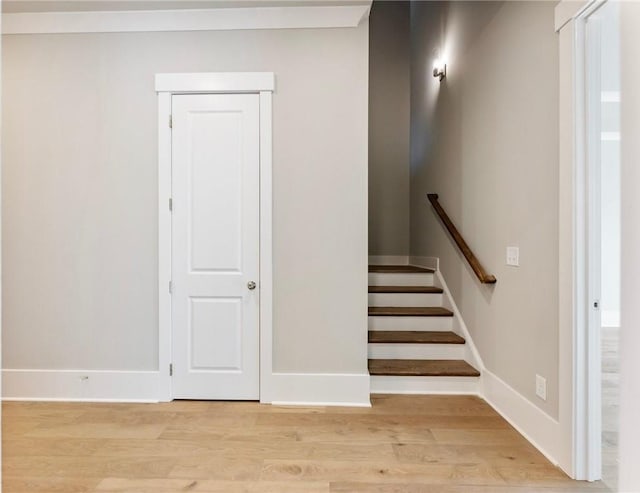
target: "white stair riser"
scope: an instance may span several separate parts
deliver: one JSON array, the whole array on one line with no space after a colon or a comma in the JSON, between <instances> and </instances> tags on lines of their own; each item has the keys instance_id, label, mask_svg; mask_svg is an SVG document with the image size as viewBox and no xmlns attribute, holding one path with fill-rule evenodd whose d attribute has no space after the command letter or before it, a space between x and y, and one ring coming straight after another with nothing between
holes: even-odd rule
<instances>
[{"instance_id":1,"label":"white stair riser","mask_svg":"<svg viewBox=\"0 0 640 493\"><path fill-rule=\"evenodd\" d=\"M407 293L370 293L368 296L368 305L372 307L375 306L402 307L426 306L433 307L437 307L442 306L443 298L443 294Z\"/></svg>"},{"instance_id":2,"label":"white stair riser","mask_svg":"<svg viewBox=\"0 0 640 493\"><path fill-rule=\"evenodd\" d=\"M433 377L379 376L370 376L370 392L373 394L384 394L388 393L399 394L477 394L479 391L479 377Z\"/></svg>"},{"instance_id":3,"label":"white stair riser","mask_svg":"<svg viewBox=\"0 0 640 493\"><path fill-rule=\"evenodd\" d=\"M395 330L404 331L413 330L436 331L452 331L453 317L429 317L401 316L368 316L368 330L375 330L391 331Z\"/></svg>"},{"instance_id":4,"label":"white stair riser","mask_svg":"<svg viewBox=\"0 0 640 493\"><path fill-rule=\"evenodd\" d=\"M432 286L434 282L434 274L430 273L369 273L369 285L386 286Z\"/></svg>"},{"instance_id":5,"label":"white stair riser","mask_svg":"<svg viewBox=\"0 0 640 493\"><path fill-rule=\"evenodd\" d=\"M443 360L448 359L461 360L465 358L465 344L409 344L387 343L368 343L368 355L369 359L398 359Z\"/></svg>"}]
</instances>

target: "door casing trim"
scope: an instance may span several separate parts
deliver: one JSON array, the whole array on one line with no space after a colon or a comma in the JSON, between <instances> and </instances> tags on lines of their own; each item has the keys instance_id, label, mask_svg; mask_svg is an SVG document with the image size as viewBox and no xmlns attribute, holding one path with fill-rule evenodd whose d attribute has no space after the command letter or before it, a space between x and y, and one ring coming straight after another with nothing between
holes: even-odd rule
<instances>
[{"instance_id":1,"label":"door casing trim","mask_svg":"<svg viewBox=\"0 0 640 493\"><path fill-rule=\"evenodd\" d=\"M589 329L593 322L592 300L593 288L589 273L589 249L592 233L589 228L590 193L588 179L590 172L587 149L587 58L586 22L607 0L564 0L556 6L556 30L560 35L560 150L559 171L560 175L559 242L559 358L559 411L561 454L559 465L573 479L594 481L601 477L600 420L601 397L599 380L600 376L599 341Z\"/></svg>"},{"instance_id":2,"label":"door casing trim","mask_svg":"<svg viewBox=\"0 0 640 493\"><path fill-rule=\"evenodd\" d=\"M158 95L158 319L158 366L161 376L158 385L158 401L172 401L171 377L169 369L172 361L171 348L172 321L170 283L172 254L171 250L172 216L169 204L172 196L172 134L170 126L172 95L177 94L221 94L254 93L259 95L260 145L260 224L259 228L260 272L259 286L260 292L259 316L260 358L260 403L271 403L273 394L272 335L273 302L272 259L272 95L275 89L275 75L270 72L236 72L232 73L173 73L155 74L155 89Z\"/></svg>"}]
</instances>

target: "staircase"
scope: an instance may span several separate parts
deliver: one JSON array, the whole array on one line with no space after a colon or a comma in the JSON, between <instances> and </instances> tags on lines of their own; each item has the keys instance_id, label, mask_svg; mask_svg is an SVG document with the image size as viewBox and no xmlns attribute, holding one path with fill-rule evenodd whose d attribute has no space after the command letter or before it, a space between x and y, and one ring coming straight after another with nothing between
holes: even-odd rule
<instances>
[{"instance_id":1,"label":"staircase","mask_svg":"<svg viewBox=\"0 0 640 493\"><path fill-rule=\"evenodd\" d=\"M474 357L463 335L461 324L451 309L453 304L439 284L433 269L411 265L369 265L368 347L369 367L372 393L476 393L480 373L474 366Z\"/></svg>"}]
</instances>

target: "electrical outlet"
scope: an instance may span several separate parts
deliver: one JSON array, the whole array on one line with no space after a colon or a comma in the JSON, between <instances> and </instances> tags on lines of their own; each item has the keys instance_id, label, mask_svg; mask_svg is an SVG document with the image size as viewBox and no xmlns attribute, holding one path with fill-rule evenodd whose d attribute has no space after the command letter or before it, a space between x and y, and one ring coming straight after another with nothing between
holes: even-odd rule
<instances>
[{"instance_id":1,"label":"electrical outlet","mask_svg":"<svg viewBox=\"0 0 640 493\"><path fill-rule=\"evenodd\" d=\"M514 266L519 266L519 247L510 246L506 248L506 261L507 265Z\"/></svg>"},{"instance_id":2,"label":"electrical outlet","mask_svg":"<svg viewBox=\"0 0 640 493\"><path fill-rule=\"evenodd\" d=\"M547 396L546 385L546 379L540 375L536 375L536 395L542 399L546 401Z\"/></svg>"}]
</instances>

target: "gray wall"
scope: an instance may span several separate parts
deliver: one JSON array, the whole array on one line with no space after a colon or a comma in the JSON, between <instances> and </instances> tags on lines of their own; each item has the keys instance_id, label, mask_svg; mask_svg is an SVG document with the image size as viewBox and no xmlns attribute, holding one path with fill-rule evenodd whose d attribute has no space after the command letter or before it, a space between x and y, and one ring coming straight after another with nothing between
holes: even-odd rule
<instances>
[{"instance_id":1,"label":"gray wall","mask_svg":"<svg viewBox=\"0 0 640 493\"><path fill-rule=\"evenodd\" d=\"M369 255L409 255L409 156L410 92L410 11L409 2L399 1L374 1L370 18L369 112Z\"/></svg>"},{"instance_id":2,"label":"gray wall","mask_svg":"<svg viewBox=\"0 0 640 493\"><path fill-rule=\"evenodd\" d=\"M412 4L411 117L411 255L439 256L442 271L487 368L550 415L558 417L558 107L558 40L553 28L555 2L517 2L417 2ZM431 192L439 193L440 201L482 263L499 281L493 287L480 284L434 215L425 195ZM448 76L441 84L429 74L439 50L448 62ZM505 250L508 245L520 247L520 268L506 267ZM547 378L547 402L535 396L535 374Z\"/></svg>"},{"instance_id":3,"label":"gray wall","mask_svg":"<svg viewBox=\"0 0 640 493\"><path fill-rule=\"evenodd\" d=\"M282 372L355 373L366 371L367 131L368 24L353 29L5 36L3 59L3 204L3 360L5 368L156 370L158 346L157 265L157 98L153 88L155 72L239 71L274 71L277 87L274 97L274 200L274 370Z\"/></svg>"}]
</instances>

